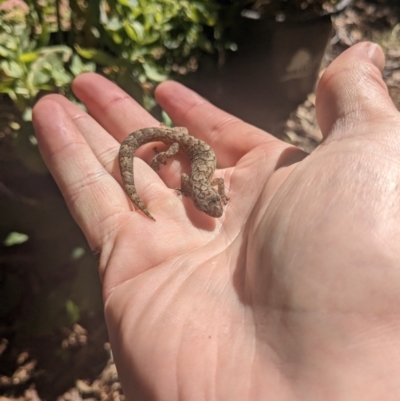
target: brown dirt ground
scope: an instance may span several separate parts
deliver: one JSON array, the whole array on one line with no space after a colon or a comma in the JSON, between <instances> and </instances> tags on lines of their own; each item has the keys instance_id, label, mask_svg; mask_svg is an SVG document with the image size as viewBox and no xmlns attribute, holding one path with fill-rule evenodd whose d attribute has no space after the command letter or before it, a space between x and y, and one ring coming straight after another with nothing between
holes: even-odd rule
<instances>
[{"instance_id":1,"label":"brown dirt ground","mask_svg":"<svg viewBox=\"0 0 400 401\"><path fill-rule=\"evenodd\" d=\"M352 6L334 18L334 24L335 34L326 52L320 75L333 59L353 44L367 40L376 42L383 48L386 58L386 66L383 72L383 76L391 96L397 108L400 109L400 23L400 5L383 0L379 1L354 0ZM315 112L315 93L311 93L304 103L300 105L287 122L283 139L298 146L308 152L312 151L322 139L322 135L317 123Z\"/></svg>"},{"instance_id":2,"label":"brown dirt ground","mask_svg":"<svg viewBox=\"0 0 400 401\"><path fill-rule=\"evenodd\" d=\"M327 50L322 70L339 54L353 44L365 40L371 40L380 44L384 49L387 61L383 76L396 106L400 110L400 23L400 7L387 0L354 0L353 5L334 18L335 34ZM93 380L83 377L79 379L63 394L46 399L55 399L59 401L106 400L121 400L125 399L118 381L116 369L113 363L109 344L104 342L104 335L96 335L78 325L60 334L58 346L62 348L77 348L76 358L89 357L90 353L84 352L88 347L98 349L98 354L106 352L108 359L100 374ZM36 377L45 374L27 350L21 351L14 351L16 369L12 374L0 376L0 401L41 401L47 397L38 395ZM323 138L317 124L314 110L315 94L310 94L307 100L295 111L287 122L284 136L284 140L297 145L308 152L312 151ZM0 339L0 363L8 347L7 341ZM104 326L99 329L102 334L106 330ZM65 371L66 377L70 373Z\"/></svg>"}]
</instances>

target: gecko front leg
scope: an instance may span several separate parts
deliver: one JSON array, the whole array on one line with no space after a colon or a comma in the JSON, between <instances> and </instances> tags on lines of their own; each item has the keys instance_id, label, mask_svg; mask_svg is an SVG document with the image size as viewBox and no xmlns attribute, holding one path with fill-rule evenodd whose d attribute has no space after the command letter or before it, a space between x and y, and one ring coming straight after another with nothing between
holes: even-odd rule
<instances>
[{"instance_id":1,"label":"gecko front leg","mask_svg":"<svg viewBox=\"0 0 400 401\"><path fill-rule=\"evenodd\" d=\"M221 178L214 178L213 180L212 178L210 185L213 186L217 186L218 188L218 192L224 205L225 205L228 203L229 199L225 192L225 187L224 180Z\"/></svg>"}]
</instances>

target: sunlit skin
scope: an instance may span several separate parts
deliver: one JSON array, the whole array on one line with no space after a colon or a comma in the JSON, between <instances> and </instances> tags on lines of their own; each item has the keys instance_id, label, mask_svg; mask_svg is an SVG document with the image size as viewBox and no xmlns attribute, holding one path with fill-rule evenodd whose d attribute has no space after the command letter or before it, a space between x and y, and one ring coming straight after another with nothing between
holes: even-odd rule
<instances>
[{"instance_id":1,"label":"sunlit skin","mask_svg":"<svg viewBox=\"0 0 400 401\"><path fill-rule=\"evenodd\" d=\"M96 74L85 74L76 79L72 88L88 110L90 116L61 96L51 95L40 100L34 110L34 122L41 153L58 184L72 214L98 257L107 324L115 360L127 400L242 401L246 400L301 401L399 401L400 390L400 118L380 75L385 61L380 47L362 42L338 57L323 74L317 91L316 112L325 141L310 155L220 110L178 83L166 82L158 86L155 97L177 126L188 127L190 134L207 142L215 151L219 166L214 176L224 178L229 201L220 219L208 216L196 209L191 199L177 195L181 173L188 171L187 159L178 157L156 172L147 164L154 155L151 144L139 148L135 162L135 184L143 201L157 218L156 223L134 209L122 187L117 158L121 141L132 131L159 124L118 87Z\"/></svg>"}]
</instances>

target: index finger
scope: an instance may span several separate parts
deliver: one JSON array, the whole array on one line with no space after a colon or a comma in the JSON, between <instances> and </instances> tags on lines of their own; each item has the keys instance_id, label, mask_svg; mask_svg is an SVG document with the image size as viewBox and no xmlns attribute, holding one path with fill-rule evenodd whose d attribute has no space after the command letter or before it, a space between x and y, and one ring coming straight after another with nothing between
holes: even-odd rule
<instances>
[{"instance_id":1,"label":"index finger","mask_svg":"<svg viewBox=\"0 0 400 401\"><path fill-rule=\"evenodd\" d=\"M158 86L155 93L156 99L160 105L168 114L172 119L176 125L186 126L191 134L204 140L212 147L217 155L219 167L224 168L235 166L237 163L246 153L262 144L269 142L283 143L264 131L241 120L211 104L205 99L193 91L182 85L176 82L170 81L166 81Z\"/></svg>"},{"instance_id":2,"label":"index finger","mask_svg":"<svg viewBox=\"0 0 400 401\"><path fill-rule=\"evenodd\" d=\"M144 108L118 86L100 75L93 73L85 73L74 79L73 86L73 91L77 96L86 106L91 116L115 138L118 142L122 142L125 137L132 132L142 128L157 126L161 123L143 109Z\"/></svg>"}]
</instances>

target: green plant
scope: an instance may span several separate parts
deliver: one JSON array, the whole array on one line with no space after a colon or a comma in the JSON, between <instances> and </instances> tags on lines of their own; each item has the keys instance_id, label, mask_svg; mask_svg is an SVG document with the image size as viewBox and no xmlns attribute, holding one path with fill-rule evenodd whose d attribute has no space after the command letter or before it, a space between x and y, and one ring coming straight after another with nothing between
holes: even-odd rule
<instances>
[{"instance_id":1,"label":"green plant","mask_svg":"<svg viewBox=\"0 0 400 401\"><path fill-rule=\"evenodd\" d=\"M73 76L85 71L94 71L94 63L83 63L79 56L73 53L71 48L63 44L49 45L50 33L45 25L40 25L38 15L35 10L31 8L21 0L10 0L0 3L0 92L8 95L13 101L18 110L23 114L24 119L30 119L30 111L37 96L42 91L60 91L66 94Z\"/></svg>"},{"instance_id":2,"label":"green plant","mask_svg":"<svg viewBox=\"0 0 400 401\"><path fill-rule=\"evenodd\" d=\"M81 72L98 70L119 82L124 82L128 86L136 86L136 96L150 108L149 94L155 83L166 79L172 70L181 73L195 69L201 51L212 51L213 45L210 39L217 20L217 6L212 0L192 1L158 0L71 0L68 4L62 0L56 2L33 0L7 0L0 3L0 93L8 94L20 111L25 113L25 119L29 119L29 110L40 93L56 91L70 96L69 87L72 79Z\"/></svg>"},{"instance_id":3,"label":"green plant","mask_svg":"<svg viewBox=\"0 0 400 401\"><path fill-rule=\"evenodd\" d=\"M212 0L184 1L162 0L0 0L0 162L0 207L2 214L0 229L0 253L4 255L0 262L3 273L0 278L0 298L7 299L0 311L0 318L10 320L21 335L48 335L59 327L73 323L84 317L98 314L101 309L100 286L97 280L96 263L79 229L72 219L39 154L31 122L31 110L37 99L45 93L59 92L73 100L70 84L74 77L85 71L97 71L113 79L150 109L153 103L151 93L155 83L163 80L172 72L184 73L195 68L200 52L213 50L213 36L217 29L217 6Z\"/></svg>"}]
</instances>

